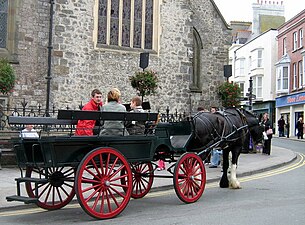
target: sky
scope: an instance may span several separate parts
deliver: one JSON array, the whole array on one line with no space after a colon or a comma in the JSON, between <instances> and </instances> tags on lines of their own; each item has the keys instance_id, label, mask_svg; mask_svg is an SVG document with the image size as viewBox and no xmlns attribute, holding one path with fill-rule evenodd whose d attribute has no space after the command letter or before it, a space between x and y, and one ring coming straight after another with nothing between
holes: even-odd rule
<instances>
[{"instance_id":1,"label":"sky","mask_svg":"<svg viewBox=\"0 0 305 225\"><path fill-rule=\"evenodd\" d=\"M230 23L230 21L243 21L252 22L252 3L257 3L257 0L214 0L214 1L225 19L227 23ZM304 9L305 9L305 0L270 0L272 2L279 2L283 1L283 2L285 9L285 17L286 21L287 21L296 15ZM267 0L268 3L270 1L268 0Z\"/></svg>"}]
</instances>

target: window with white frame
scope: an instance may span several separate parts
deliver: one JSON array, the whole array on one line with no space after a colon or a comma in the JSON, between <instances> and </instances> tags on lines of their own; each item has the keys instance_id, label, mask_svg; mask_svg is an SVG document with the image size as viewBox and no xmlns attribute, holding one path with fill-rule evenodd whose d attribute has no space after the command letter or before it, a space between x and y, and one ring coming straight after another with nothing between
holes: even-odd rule
<instances>
[{"instance_id":1,"label":"window with white frame","mask_svg":"<svg viewBox=\"0 0 305 225\"><path fill-rule=\"evenodd\" d=\"M304 82L303 84L304 81L303 74L303 65L302 67L303 63L302 61L299 61L298 64L299 79L299 86L300 88L304 86Z\"/></svg>"},{"instance_id":2,"label":"window with white frame","mask_svg":"<svg viewBox=\"0 0 305 225\"><path fill-rule=\"evenodd\" d=\"M302 66L303 80L303 86L305 86L305 75L304 77L305 71L305 56L303 56L302 64L303 62Z\"/></svg>"},{"instance_id":3,"label":"window with white frame","mask_svg":"<svg viewBox=\"0 0 305 225\"><path fill-rule=\"evenodd\" d=\"M257 95L256 96L256 98L260 98L264 97L262 95L262 76L256 76L252 78L253 80L253 94Z\"/></svg>"},{"instance_id":4,"label":"window with white frame","mask_svg":"<svg viewBox=\"0 0 305 225\"><path fill-rule=\"evenodd\" d=\"M244 76L245 76L245 59L243 58L239 58L241 59L237 59L235 62L235 77Z\"/></svg>"},{"instance_id":5,"label":"window with white frame","mask_svg":"<svg viewBox=\"0 0 305 225\"><path fill-rule=\"evenodd\" d=\"M281 68L277 68L277 91L280 91L282 88L282 72Z\"/></svg>"},{"instance_id":6,"label":"window with white frame","mask_svg":"<svg viewBox=\"0 0 305 225\"><path fill-rule=\"evenodd\" d=\"M293 63L293 88L296 89L297 87L297 67L296 63Z\"/></svg>"},{"instance_id":7,"label":"window with white frame","mask_svg":"<svg viewBox=\"0 0 305 225\"><path fill-rule=\"evenodd\" d=\"M250 55L249 57L248 61L249 59L248 64L248 68L251 69L252 67L252 57Z\"/></svg>"},{"instance_id":8,"label":"window with white frame","mask_svg":"<svg viewBox=\"0 0 305 225\"><path fill-rule=\"evenodd\" d=\"M98 36L97 43L106 46L115 46L138 49L156 50L157 40L157 13L158 15L157 8L158 0L133 0L129 1L123 0L99 0L99 5L98 12L99 10L98 27Z\"/></svg>"},{"instance_id":9,"label":"window with white frame","mask_svg":"<svg viewBox=\"0 0 305 225\"><path fill-rule=\"evenodd\" d=\"M299 47L301 48L303 45L303 29L300 29L299 32Z\"/></svg>"},{"instance_id":10,"label":"window with white frame","mask_svg":"<svg viewBox=\"0 0 305 225\"><path fill-rule=\"evenodd\" d=\"M262 51L260 48L257 53L258 54L257 57L257 66L258 68L262 67Z\"/></svg>"},{"instance_id":11,"label":"window with white frame","mask_svg":"<svg viewBox=\"0 0 305 225\"><path fill-rule=\"evenodd\" d=\"M244 97L245 96L244 89L244 84L245 83L241 82L239 83L238 83L241 90L241 96Z\"/></svg>"},{"instance_id":12,"label":"window with white frame","mask_svg":"<svg viewBox=\"0 0 305 225\"><path fill-rule=\"evenodd\" d=\"M288 92L288 86L289 82L288 77L289 72L288 69L288 64L286 67L286 65L277 68L277 91L280 92Z\"/></svg>"},{"instance_id":13,"label":"window with white frame","mask_svg":"<svg viewBox=\"0 0 305 225\"><path fill-rule=\"evenodd\" d=\"M251 66L252 64L251 69L260 68L262 67L263 57L263 49L256 49L256 50L252 52L252 56L254 56L250 58L252 59Z\"/></svg>"},{"instance_id":14,"label":"window with white frame","mask_svg":"<svg viewBox=\"0 0 305 225\"><path fill-rule=\"evenodd\" d=\"M298 40L297 33L298 32L294 32L293 35L293 50L297 50L298 46L298 41L297 38Z\"/></svg>"},{"instance_id":15,"label":"window with white frame","mask_svg":"<svg viewBox=\"0 0 305 225\"><path fill-rule=\"evenodd\" d=\"M287 47L286 38L287 37L283 38L283 54L284 56L287 52Z\"/></svg>"},{"instance_id":16,"label":"window with white frame","mask_svg":"<svg viewBox=\"0 0 305 225\"><path fill-rule=\"evenodd\" d=\"M288 66L284 66L286 67L283 67L283 74L282 78L283 76L282 80L283 80L282 84L282 88L283 90L287 90L288 92L289 78L289 73Z\"/></svg>"}]
</instances>

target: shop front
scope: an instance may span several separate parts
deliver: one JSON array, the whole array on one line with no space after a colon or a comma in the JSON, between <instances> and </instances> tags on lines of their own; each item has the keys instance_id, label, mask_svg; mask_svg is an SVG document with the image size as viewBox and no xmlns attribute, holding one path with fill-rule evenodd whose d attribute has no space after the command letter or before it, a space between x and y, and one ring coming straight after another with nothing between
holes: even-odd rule
<instances>
[{"instance_id":1,"label":"shop front","mask_svg":"<svg viewBox=\"0 0 305 225\"><path fill-rule=\"evenodd\" d=\"M296 136L296 124L298 120L300 117L304 118L305 104L305 92L301 92L301 93L292 94L276 98L276 121L278 121L282 115L284 117L286 124L286 129L285 131L286 135L292 136ZM278 129L276 129L276 133L278 133Z\"/></svg>"}]
</instances>

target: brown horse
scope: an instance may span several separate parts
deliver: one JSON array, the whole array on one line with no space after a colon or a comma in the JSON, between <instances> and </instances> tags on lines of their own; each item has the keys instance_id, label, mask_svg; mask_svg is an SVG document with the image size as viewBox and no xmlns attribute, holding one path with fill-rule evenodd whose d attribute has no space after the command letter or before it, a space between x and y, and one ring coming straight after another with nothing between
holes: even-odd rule
<instances>
[{"instance_id":1,"label":"brown horse","mask_svg":"<svg viewBox=\"0 0 305 225\"><path fill-rule=\"evenodd\" d=\"M230 108L223 111L214 113L204 112L199 112L193 116L193 119L195 134L188 147L188 151L196 151L204 160L213 148L221 148L223 151L223 174L220 183L220 187L225 188L230 187L236 189L241 187L239 182L236 177L236 173L238 158L240 154L249 131L254 144L259 142L262 138L263 129L255 115L248 111L243 109ZM229 155L230 151L232 155L231 163L232 163L230 175L230 179L229 180L227 174L229 166Z\"/></svg>"}]
</instances>

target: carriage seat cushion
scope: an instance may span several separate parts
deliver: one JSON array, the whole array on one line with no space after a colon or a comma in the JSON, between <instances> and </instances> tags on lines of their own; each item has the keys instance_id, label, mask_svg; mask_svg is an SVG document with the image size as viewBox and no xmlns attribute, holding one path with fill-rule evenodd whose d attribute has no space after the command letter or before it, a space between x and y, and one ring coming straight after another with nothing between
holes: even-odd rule
<instances>
[{"instance_id":1,"label":"carriage seat cushion","mask_svg":"<svg viewBox=\"0 0 305 225\"><path fill-rule=\"evenodd\" d=\"M190 135L178 135L170 136L170 141L173 148L185 148L187 144L191 137L191 133Z\"/></svg>"}]
</instances>

